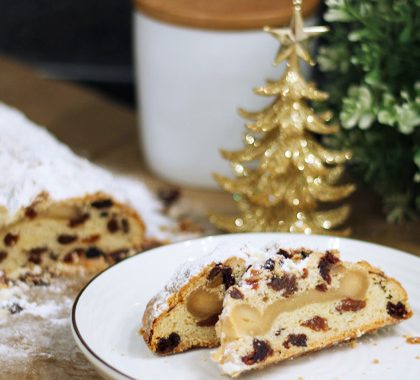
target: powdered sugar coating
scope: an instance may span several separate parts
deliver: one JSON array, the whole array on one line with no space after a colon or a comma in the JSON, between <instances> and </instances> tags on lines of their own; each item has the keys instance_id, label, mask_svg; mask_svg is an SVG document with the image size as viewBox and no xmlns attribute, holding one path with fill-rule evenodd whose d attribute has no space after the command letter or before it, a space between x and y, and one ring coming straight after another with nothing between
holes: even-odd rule
<instances>
[{"instance_id":1,"label":"powdered sugar coating","mask_svg":"<svg viewBox=\"0 0 420 380\"><path fill-rule=\"evenodd\" d=\"M225 351L226 356L230 358L230 361L227 361L219 365L223 372L223 373L230 374L234 374L242 372L246 367L244 363L243 363L239 354L235 350L227 348Z\"/></svg>"},{"instance_id":2,"label":"powdered sugar coating","mask_svg":"<svg viewBox=\"0 0 420 380\"><path fill-rule=\"evenodd\" d=\"M30 205L39 194L46 191L52 200L59 201L66 199L79 197L101 191L111 195L117 200L129 205L139 212L147 227L146 233L150 236L159 237L163 236L159 228L163 225L170 225L169 220L159 213L161 207L160 203L140 181L125 177L114 175L74 153L44 129L29 120L20 112L0 102L0 172L4 174L0 176L0 227L13 221L17 216L20 210Z\"/></svg>"}]
</instances>

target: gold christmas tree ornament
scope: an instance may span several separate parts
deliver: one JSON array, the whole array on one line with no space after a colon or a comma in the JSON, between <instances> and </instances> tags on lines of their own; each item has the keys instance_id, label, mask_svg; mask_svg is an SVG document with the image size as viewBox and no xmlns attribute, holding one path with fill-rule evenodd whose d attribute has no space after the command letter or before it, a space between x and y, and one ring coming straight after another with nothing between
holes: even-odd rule
<instances>
[{"instance_id":1,"label":"gold christmas tree ornament","mask_svg":"<svg viewBox=\"0 0 420 380\"><path fill-rule=\"evenodd\" d=\"M318 114L308 105L308 101L322 101L328 98L328 93L317 90L314 84L306 82L301 73L300 60L312 65L314 63L308 51L307 40L329 30L324 26L304 27L301 11L301 1L295 0L293 4L293 12L290 28L272 29L267 26L264 30L279 41L281 45L274 62L275 66L285 60L287 65L279 80L267 80L265 85L254 89L255 93L262 96L276 97L271 104L259 112L249 112L241 109L240 114L251 122L245 125L248 131L244 138L244 148L238 151L221 150L222 156L231 163L236 178L232 179L217 174L213 175L221 187L232 195L241 215L233 217L218 215L210 215L210 221L220 229L232 232L282 231L287 232L324 233L343 225L349 215L349 205L327 209L319 207L321 203L336 202L348 196L355 188L353 184L337 185L344 170L344 163L352 157L349 151L336 152L323 147L318 141L317 135L327 135L337 133L338 127L329 123L332 116L329 112ZM340 234L349 233L348 229L333 231Z\"/></svg>"}]
</instances>

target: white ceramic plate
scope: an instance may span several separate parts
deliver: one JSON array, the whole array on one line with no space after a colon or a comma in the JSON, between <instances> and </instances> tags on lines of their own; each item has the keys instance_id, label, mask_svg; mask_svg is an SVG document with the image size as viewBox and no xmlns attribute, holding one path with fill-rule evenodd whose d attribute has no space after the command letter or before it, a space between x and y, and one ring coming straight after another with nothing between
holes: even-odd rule
<instances>
[{"instance_id":1,"label":"white ceramic plate","mask_svg":"<svg viewBox=\"0 0 420 380\"><path fill-rule=\"evenodd\" d=\"M115 379L168 380L187 380L226 379L219 371L218 367L209 359L209 350L203 349L166 357L159 357L151 353L137 333L143 312L148 301L166 282L179 264L211 252L216 245L225 240L247 242L257 245L276 242L288 247L307 247L316 249L339 248L344 259L354 261L364 259L381 268L389 275L397 278L407 290L414 317L396 326L359 339L356 348L343 345L315 353L247 375L247 379L318 379L420 379L420 345L409 345L403 336L420 336L420 259L410 254L377 245L355 240L322 236L312 236L284 234L234 234L198 239L154 249L126 260L105 271L92 280L81 292L74 304L72 314L72 324L73 334L80 349L99 371L107 377Z\"/></svg>"}]
</instances>

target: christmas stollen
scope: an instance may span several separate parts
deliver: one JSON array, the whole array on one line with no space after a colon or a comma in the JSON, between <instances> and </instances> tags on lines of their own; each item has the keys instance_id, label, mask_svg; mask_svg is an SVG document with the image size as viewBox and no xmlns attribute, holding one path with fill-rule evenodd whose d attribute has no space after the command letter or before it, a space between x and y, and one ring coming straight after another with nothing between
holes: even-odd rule
<instances>
[{"instance_id":1,"label":"christmas stollen","mask_svg":"<svg viewBox=\"0 0 420 380\"><path fill-rule=\"evenodd\" d=\"M223 301L226 291L238 282L248 266L265 255L250 245L240 245L227 243L219 246L210 254L181 266L166 285L163 290L150 300L145 311L140 332L151 350L159 354L170 354L184 351L193 347L216 347L219 343L214 327L222 310Z\"/></svg>"},{"instance_id":2,"label":"christmas stollen","mask_svg":"<svg viewBox=\"0 0 420 380\"><path fill-rule=\"evenodd\" d=\"M303 251L301 256L290 256L289 252L280 250L278 255L268 259L264 265L257 264L248 269L237 286L231 288L224 299L223 310L216 328L221 346L211 354L213 359L219 364L223 372L233 377L250 370L264 367L269 364L278 362L355 338L384 326L394 324L410 317L412 312L407 304L407 294L400 284L395 280L386 276L383 272L366 262L351 263L341 261L337 251L315 252Z\"/></svg>"},{"instance_id":3,"label":"christmas stollen","mask_svg":"<svg viewBox=\"0 0 420 380\"><path fill-rule=\"evenodd\" d=\"M3 104L0 104L0 214L0 279L24 279L33 278L29 274L52 271L71 270L75 268L85 268L96 271L124 258L131 253L142 248L145 241L145 224L142 217L156 225L159 203L140 182L126 178L118 177L74 154L69 148L58 141L44 129L31 122L21 113Z\"/></svg>"},{"instance_id":4,"label":"christmas stollen","mask_svg":"<svg viewBox=\"0 0 420 380\"><path fill-rule=\"evenodd\" d=\"M143 316L143 323L140 332L151 350L159 354L170 354L184 351L193 347L215 347L220 343L214 327L222 310L223 300L229 288L238 283L247 269L256 263L263 263L279 249L276 244L260 249L249 244L221 243L212 253L194 261L188 262L180 267L161 292L151 299ZM299 254L300 250L287 250L290 255Z\"/></svg>"}]
</instances>

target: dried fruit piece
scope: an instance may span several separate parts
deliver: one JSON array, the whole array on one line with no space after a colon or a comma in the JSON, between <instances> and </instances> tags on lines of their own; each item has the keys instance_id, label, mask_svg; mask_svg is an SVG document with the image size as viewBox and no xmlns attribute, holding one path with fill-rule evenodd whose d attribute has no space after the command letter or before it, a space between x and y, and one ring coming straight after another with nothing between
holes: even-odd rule
<instances>
[{"instance_id":1,"label":"dried fruit piece","mask_svg":"<svg viewBox=\"0 0 420 380\"><path fill-rule=\"evenodd\" d=\"M0 251L0 263L7 257L8 253L5 251Z\"/></svg>"},{"instance_id":2,"label":"dried fruit piece","mask_svg":"<svg viewBox=\"0 0 420 380\"><path fill-rule=\"evenodd\" d=\"M386 306L387 312L389 315L397 319L402 319L408 316L408 312L405 306L402 302L397 302L399 303L395 304L389 301Z\"/></svg>"},{"instance_id":3,"label":"dried fruit piece","mask_svg":"<svg viewBox=\"0 0 420 380\"><path fill-rule=\"evenodd\" d=\"M113 206L113 201L110 199L102 199L104 200L100 200L94 201L91 203L91 205L93 208L100 209L109 208Z\"/></svg>"},{"instance_id":4,"label":"dried fruit piece","mask_svg":"<svg viewBox=\"0 0 420 380\"><path fill-rule=\"evenodd\" d=\"M77 235L62 234L58 236L57 240L60 244L65 245L70 244L76 241L77 239Z\"/></svg>"},{"instance_id":5,"label":"dried fruit piece","mask_svg":"<svg viewBox=\"0 0 420 380\"><path fill-rule=\"evenodd\" d=\"M68 226L71 228L73 228L83 224L90 218L90 214L88 213L82 213L81 215L77 217L72 219L68 222Z\"/></svg>"},{"instance_id":6,"label":"dried fruit piece","mask_svg":"<svg viewBox=\"0 0 420 380\"><path fill-rule=\"evenodd\" d=\"M207 276L207 279L216 286L220 284L217 280L218 277L221 273L221 282L219 282L224 284L226 290L231 286L235 284L235 279L233 275L232 274L232 268L228 267L224 267L221 263L218 263L211 269Z\"/></svg>"},{"instance_id":7,"label":"dried fruit piece","mask_svg":"<svg viewBox=\"0 0 420 380\"><path fill-rule=\"evenodd\" d=\"M286 258L287 259L292 257L289 252L285 250L280 248L276 253L277 254L282 256Z\"/></svg>"},{"instance_id":8,"label":"dried fruit piece","mask_svg":"<svg viewBox=\"0 0 420 380\"><path fill-rule=\"evenodd\" d=\"M315 289L322 292L326 292L327 290L328 289L326 284L324 283L322 284L320 284L316 285Z\"/></svg>"},{"instance_id":9,"label":"dried fruit piece","mask_svg":"<svg viewBox=\"0 0 420 380\"><path fill-rule=\"evenodd\" d=\"M119 230L119 226L118 222L115 218L111 218L108 222L107 224L107 228L110 233L115 233Z\"/></svg>"},{"instance_id":10,"label":"dried fruit piece","mask_svg":"<svg viewBox=\"0 0 420 380\"><path fill-rule=\"evenodd\" d=\"M251 288L255 290L258 289L259 285L259 281L258 277L256 277L246 278L245 283L250 286L251 286Z\"/></svg>"},{"instance_id":11,"label":"dried fruit piece","mask_svg":"<svg viewBox=\"0 0 420 380\"><path fill-rule=\"evenodd\" d=\"M203 327L214 326L217 322L219 317L219 313L215 314L214 314L206 319L196 322L197 326Z\"/></svg>"},{"instance_id":12,"label":"dried fruit piece","mask_svg":"<svg viewBox=\"0 0 420 380\"><path fill-rule=\"evenodd\" d=\"M271 347L268 342L256 339L254 339L253 342L253 351L249 354L241 358L242 362L247 365L252 365L256 363L260 362L267 358L269 356L273 354L273 351Z\"/></svg>"},{"instance_id":13,"label":"dried fruit piece","mask_svg":"<svg viewBox=\"0 0 420 380\"><path fill-rule=\"evenodd\" d=\"M69 252L64 256L63 261L63 262L68 263L75 263L79 261L81 255L85 252L84 249L80 248L77 248Z\"/></svg>"},{"instance_id":14,"label":"dried fruit piece","mask_svg":"<svg viewBox=\"0 0 420 380\"><path fill-rule=\"evenodd\" d=\"M312 252L311 250L307 250L303 249L299 252L300 254L302 259L304 259L309 256Z\"/></svg>"},{"instance_id":15,"label":"dried fruit piece","mask_svg":"<svg viewBox=\"0 0 420 380\"><path fill-rule=\"evenodd\" d=\"M285 328L280 328L275 332L275 336L280 336L283 330L285 330Z\"/></svg>"},{"instance_id":16,"label":"dried fruit piece","mask_svg":"<svg viewBox=\"0 0 420 380\"><path fill-rule=\"evenodd\" d=\"M28 272L19 276L19 280L28 284L30 284L36 286L47 286L50 284L48 280L44 277L41 275L36 275L32 273Z\"/></svg>"},{"instance_id":17,"label":"dried fruit piece","mask_svg":"<svg viewBox=\"0 0 420 380\"><path fill-rule=\"evenodd\" d=\"M271 259L267 259L264 265L264 268L268 270L273 270L275 268L275 264L274 260L270 258Z\"/></svg>"},{"instance_id":18,"label":"dried fruit piece","mask_svg":"<svg viewBox=\"0 0 420 380\"><path fill-rule=\"evenodd\" d=\"M54 252L50 252L49 254L49 258L54 261L57 261L59 257L59 255L58 254Z\"/></svg>"},{"instance_id":19,"label":"dried fruit piece","mask_svg":"<svg viewBox=\"0 0 420 380\"><path fill-rule=\"evenodd\" d=\"M207 279L210 281L214 280L219 273L221 273L223 267L221 263L218 263L210 270L207 276Z\"/></svg>"},{"instance_id":20,"label":"dried fruit piece","mask_svg":"<svg viewBox=\"0 0 420 380\"><path fill-rule=\"evenodd\" d=\"M15 314L20 313L23 309L19 304L15 303L14 303L8 307L8 312L9 310L10 314Z\"/></svg>"},{"instance_id":21,"label":"dried fruit piece","mask_svg":"<svg viewBox=\"0 0 420 380\"><path fill-rule=\"evenodd\" d=\"M37 213L34 208L33 208L29 206L25 210L25 216L29 218L30 219L34 219L37 215Z\"/></svg>"},{"instance_id":22,"label":"dried fruit piece","mask_svg":"<svg viewBox=\"0 0 420 380\"><path fill-rule=\"evenodd\" d=\"M290 345L301 347L306 347L307 345L307 336L304 334L289 334L286 340L286 341L283 342L283 346L288 349L290 348Z\"/></svg>"},{"instance_id":23,"label":"dried fruit piece","mask_svg":"<svg viewBox=\"0 0 420 380\"><path fill-rule=\"evenodd\" d=\"M127 258L128 254L129 251L126 249L122 249L120 250L114 251L109 254L110 257L112 258L114 262L119 262L126 258Z\"/></svg>"},{"instance_id":24,"label":"dried fruit piece","mask_svg":"<svg viewBox=\"0 0 420 380\"><path fill-rule=\"evenodd\" d=\"M233 273L232 268L228 267L224 267L222 270L222 273L223 283L226 291L229 287L235 285L235 279L232 273Z\"/></svg>"},{"instance_id":25,"label":"dried fruit piece","mask_svg":"<svg viewBox=\"0 0 420 380\"><path fill-rule=\"evenodd\" d=\"M157 194L159 198L163 203L165 207L169 207L175 202L179 199L180 195L181 194L179 189L173 188L166 188L164 189L160 189Z\"/></svg>"},{"instance_id":26,"label":"dried fruit piece","mask_svg":"<svg viewBox=\"0 0 420 380\"><path fill-rule=\"evenodd\" d=\"M29 256L28 261L33 263L36 264L41 264L41 255L47 251L48 249L45 247L37 247L39 248L34 248L29 251Z\"/></svg>"},{"instance_id":27,"label":"dried fruit piece","mask_svg":"<svg viewBox=\"0 0 420 380\"><path fill-rule=\"evenodd\" d=\"M19 235L10 233L7 233L3 239L5 246L10 247L14 246L17 242L19 239Z\"/></svg>"},{"instance_id":28,"label":"dried fruit piece","mask_svg":"<svg viewBox=\"0 0 420 380\"><path fill-rule=\"evenodd\" d=\"M240 290L238 288L234 287L230 289L229 294L232 298L237 299L243 299L244 297L244 296Z\"/></svg>"},{"instance_id":29,"label":"dried fruit piece","mask_svg":"<svg viewBox=\"0 0 420 380\"><path fill-rule=\"evenodd\" d=\"M93 258L97 258L101 256L103 256L104 252L99 249L95 247L89 247L86 251L86 257L90 259Z\"/></svg>"},{"instance_id":30,"label":"dried fruit piece","mask_svg":"<svg viewBox=\"0 0 420 380\"><path fill-rule=\"evenodd\" d=\"M363 309L366 305L366 301L362 300L355 300L350 298L346 298L346 299L341 300L340 304L336 307L336 310L340 312L346 312L350 311L354 312Z\"/></svg>"},{"instance_id":31,"label":"dried fruit piece","mask_svg":"<svg viewBox=\"0 0 420 380\"><path fill-rule=\"evenodd\" d=\"M273 289L277 291L279 291L284 290L283 295L283 296L287 297L293 294L297 289L297 282L296 275L292 274L285 274L281 277L274 276L267 285Z\"/></svg>"},{"instance_id":32,"label":"dried fruit piece","mask_svg":"<svg viewBox=\"0 0 420 380\"><path fill-rule=\"evenodd\" d=\"M329 327L326 319L319 316L315 316L315 317L301 323L302 326L307 327L315 331L325 331L329 330Z\"/></svg>"},{"instance_id":33,"label":"dried fruit piece","mask_svg":"<svg viewBox=\"0 0 420 380\"><path fill-rule=\"evenodd\" d=\"M100 235L98 234L94 234L82 239L83 244L84 243L91 244L95 243L100 239Z\"/></svg>"},{"instance_id":34,"label":"dried fruit piece","mask_svg":"<svg viewBox=\"0 0 420 380\"><path fill-rule=\"evenodd\" d=\"M130 227L129 223L127 219L123 218L121 221L121 223L122 229L124 233L129 233L130 229Z\"/></svg>"},{"instance_id":35,"label":"dried fruit piece","mask_svg":"<svg viewBox=\"0 0 420 380\"><path fill-rule=\"evenodd\" d=\"M333 265L339 262L340 261L338 257L337 257L329 251L327 251L325 255L322 256L319 262L318 266L321 277L329 284L331 284L331 280L330 271Z\"/></svg>"},{"instance_id":36,"label":"dried fruit piece","mask_svg":"<svg viewBox=\"0 0 420 380\"><path fill-rule=\"evenodd\" d=\"M178 346L181 340L179 335L177 333L173 332L166 338L160 338L157 343L157 352L161 354L165 354L168 353Z\"/></svg>"}]
</instances>

